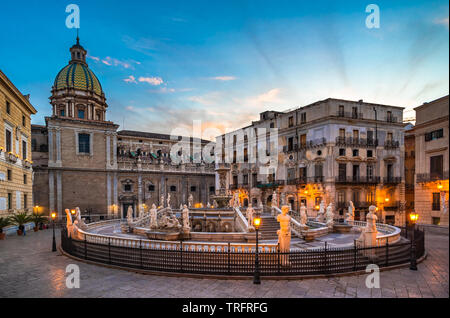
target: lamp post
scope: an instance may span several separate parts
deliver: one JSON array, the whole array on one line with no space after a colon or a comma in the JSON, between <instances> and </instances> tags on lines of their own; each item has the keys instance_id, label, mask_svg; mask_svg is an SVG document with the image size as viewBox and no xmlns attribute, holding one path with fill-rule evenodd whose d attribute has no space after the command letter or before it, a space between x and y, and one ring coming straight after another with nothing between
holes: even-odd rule
<instances>
[{"instance_id":1,"label":"lamp post","mask_svg":"<svg viewBox=\"0 0 450 318\"><path fill-rule=\"evenodd\" d=\"M55 230L55 224L56 214L57 216L56 212L52 212L51 215L51 217L53 225L53 235L52 248L52 252L55 252L56 251L56 247Z\"/></svg>"},{"instance_id":2,"label":"lamp post","mask_svg":"<svg viewBox=\"0 0 450 318\"><path fill-rule=\"evenodd\" d=\"M259 248L258 246L259 240L258 236L259 228L261 224L261 219L258 214L253 220L253 224L255 228L256 232L256 241L255 260L255 268L254 279L253 283L256 284L261 284L260 278L259 259Z\"/></svg>"},{"instance_id":3,"label":"lamp post","mask_svg":"<svg viewBox=\"0 0 450 318\"><path fill-rule=\"evenodd\" d=\"M417 213L411 212L410 215L409 215L412 226L411 237L411 257L410 270L417 270L416 252L415 233L415 225L419 217Z\"/></svg>"}]
</instances>

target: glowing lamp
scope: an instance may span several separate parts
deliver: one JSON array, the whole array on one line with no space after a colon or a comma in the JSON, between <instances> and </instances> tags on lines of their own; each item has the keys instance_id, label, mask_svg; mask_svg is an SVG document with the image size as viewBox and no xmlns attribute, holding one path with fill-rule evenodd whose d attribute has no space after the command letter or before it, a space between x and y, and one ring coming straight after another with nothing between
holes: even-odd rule
<instances>
[{"instance_id":1,"label":"glowing lamp","mask_svg":"<svg viewBox=\"0 0 450 318\"><path fill-rule=\"evenodd\" d=\"M71 211L70 211L72 215L75 215L76 211L72 209Z\"/></svg>"},{"instance_id":2,"label":"glowing lamp","mask_svg":"<svg viewBox=\"0 0 450 318\"><path fill-rule=\"evenodd\" d=\"M443 187L443 185L442 184L438 184L437 187L440 191Z\"/></svg>"},{"instance_id":3,"label":"glowing lamp","mask_svg":"<svg viewBox=\"0 0 450 318\"><path fill-rule=\"evenodd\" d=\"M255 219L254 217L253 223L254 227L256 228L254 229L259 229L259 228L261 224L261 218L257 217Z\"/></svg>"},{"instance_id":4,"label":"glowing lamp","mask_svg":"<svg viewBox=\"0 0 450 318\"><path fill-rule=\"evenodd\" d=\"M385 202L389 202L389 198L385 198Z\"/></svg>"},{"instance_id":5,"label":"glowing lamp","mask_svg":"<svg viewBox=\"0 0 450 318\"><path fill-rule=\"evenodd\" d=\"M319 210L320 208L319 204L318 206L317 204L315 207L316 210Z\"/></svg>"},{"instance_id":6,"label":"glowing lamp","mask_svg":"<svg viewBox=\"0 0 450 318\"><path fill-rule=\"evenodd\" d=\"M51 215L51 219L54 220L56 219L56 214L57 216L56 212L52 212Z\"/></svg>"},{"instance_id":7,"label":"glowing lamp","mask_svg":"<svg viewBox=\"0 0 450 318\"><path fill-rule=\"evenodd\" d=\"M308 194L308 190L305 190L304 193L307 194Z\"/></svg>"},{"instance_id":8,"label":"glowing lamp","mask_svg":"<svg viewBox=\"0 0 450 318\"><path fill-rule=\"evenodd\" d=\"M417 221L419 217L420 216L416 213L412 212L409 216L411 223L415 224Z\"/></svg>"}]
</instances>

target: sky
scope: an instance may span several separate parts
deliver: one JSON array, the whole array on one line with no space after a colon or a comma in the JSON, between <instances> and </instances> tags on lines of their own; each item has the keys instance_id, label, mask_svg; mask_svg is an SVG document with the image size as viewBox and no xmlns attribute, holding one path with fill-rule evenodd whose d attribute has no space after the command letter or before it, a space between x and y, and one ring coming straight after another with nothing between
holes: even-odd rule
<instances>
[{"instance_id":1,"label":"sky","mask_svg":"<svg viewBox=\"0 0 450 318\"><path fill-rule=\"evenodd\" d=\"M406 107L404 118L414 118L413 107L449 94L449 1L377 1L322 1L209 0L157 1L130 0L88 1L4 1L0 13L0 68L24 94L30 94L32 103L39 112L31 118L33 124L45 124L44 117L52 115L49 100L54 79L70 58L69 49L75 42L76 30L66 28L66 6L73 3L80 7L80 42L88 52L87 62L102 84L108 103L107 119L119 124L121 129L168 133L182 127L192 136L193 121L201 121L202 128L217 128L221 133L248 125L259 118L259 113L268 110L282 111L330 98L357 100ZM380 9L380 27L368 29L366 25L366 6L375 3Z\"/></svg>"}]
</instances>

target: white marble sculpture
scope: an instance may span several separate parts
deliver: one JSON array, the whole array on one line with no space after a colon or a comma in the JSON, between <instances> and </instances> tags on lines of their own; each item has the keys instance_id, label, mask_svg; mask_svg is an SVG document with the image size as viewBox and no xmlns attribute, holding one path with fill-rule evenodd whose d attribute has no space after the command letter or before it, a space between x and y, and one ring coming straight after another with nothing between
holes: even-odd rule
<instances>
[{"instance_id":1,"label":"white marble sculpture","mask_svg":"<svg viewBox=\"0 0 450 318\"><path fill-rule=\"evenodd\" d=\"M211 207L211 205L208 200L207 207L209 210Z\"/></svg>"},{"instance_id":2,"label":"white marble sculpture","mask_svg":"<svg viewBox=\"0 0 450 318\"><path fill-rule=\"evenodd\" d=\"M189 213L189 209L188 209L187 205L184 205L182 212L182 217L183 229L186 233L186 231L190 231Z\"/></svg>"},{"instance_id":3,"label":"white marble sculpture","mask_svg":"<svg viewBox=\"0 0 450 318\"><path fill-rule=\"evenodd\" d=\"M188 198L188 207L190 208L194 207L193 206L194 199L192 194L190 194Z\"/></svg>"},{"instance_id":4,"label":"white marble sculpture","mask_svg":"<svg viewBox=\"0 0 450 318\"><path fill-rule=\"evenodd\" d=\"M68 236L68 237L72 237L73 231L73 225L72 216L69 209L65 209L66 217L66 225Z\"/></svg>"},{"instance_id":5,"label":"white marble sculpture","mask_svg":"<svg viewBox=\"0 0 450 318\"><path fill-rule=\"evenodd\" d=\"M289 210L289 206L285 205L281 208L282 213L277 216L277 220L280 224L280 228L277 232L278 236L278 241L280 252L289 252L290 250L291 233L290 226L291 217L288 214ZM289 263L288 256L283 254L282 259L282 265L288 265Z\"/></svg>"},{"instance_id":6,"label":"white marble sculpture","mask_svg":"<svg viewBox=\"0 0 450 318\"><path fill-rule=\"evenodd\" d=\"M236 191L233 196L233 207L238 207L240 206L239 199L239 195Z\"/></svg>"},{"instance_id":7,"label":"white marble sculpture","mask_svg":"<svg viewBox=\"0 0 450 318\"><path fill-rule=\"evenodd\" d=\"M254 208L253 208L251 203L249 203L249 205L247 209L246 214L248 222L248 228L251 233L254 229L253 222L255 212Z\"/></svg>"},{"instance_id":8,"label":"white marble sculpture","mask_svg":"<svg viewBox=\"0 0 450 318\"><path fill-rule=\"evenodd\" d=\"M324 221L325 207L325 203L323 199L322 199L320 203L319 208L318 214L315 221L323 223Z\"/></svg>"},{"instance_id":9,"label":"white marble sculpture","mask_svg":"<svg viewBox=\"0 0 450 318\"><path fill-rule=\"evenodd\" d=\"M300 212L300 224L304 226L305 224L306 226L307 220L307 210L304 204L305 203L301 203Z\"/></svg>"},{"instance_id":10,"label":"white marble sculpture","mask_svg":"<svg viewBox=\"0 0 450 318\"><path fill-rule=\"evenodd\" d=\"M127 210L127 222L130 227L133 222L133 210L131 206L129 206Z\"/></svg>"},{"instance_id":11,"label":"white marble sculpture","mask_svg":"<svg viewBox=\"0 0 450 318\"><path fill-rule=\"evenodd\" d=\"M449 202L448 198L446 201L446 192L442 191L441 192L441 202L442 210L442 214L447 214L449 206Z\"/></svg>"},{"instance_id":12,"label":"white marble sculpture","mask_svg":"<svg viewBox=\"0 0 450 318\"><path fill-rule=\"evenodd\" d=\"M272 199L272 207L277 207L277 194L274 190L273 192Z\"/></svg>"},{"instance_id":13,"label":"white marble sculpture","mask_svg":"<svg viewBox=\"0 0 450 318\"><path fill-rule=\"evenodd\" d=\"M286 194L283 192L281 195L281 203L282 205L286 205Z\"/></svg>"},{"instance_id":14,"label":"white marble sculpture","mask_svg":"<svg viewBox=\"0 0 450 318\"><path fill-rule=\"evenodd\" d=\"M171 197L170 192L167 196L167 208L171 209L169 208L171 208L170 203Z\"/></svg>"},{"instance_id":15,"label":"white marble sculpture","mask_svg":"<svg viewBox=\"0 0 450 318\"><path fill-rule=\"evenodd\" d=\"M377 218L376 211L376 207L372 205L372 206L369 207L369 212L366 216L366 226L362 231L362 232L358 240L359 243L366 247L371 246L376 246L377 242L376 241L377 230L376 225Z\"/></svg>"},{"instance_id":16,"label":"white marble sculpture","mask_svg":"<svg viewBox=\"0 0 450 318\"><path fill-rule=\"evenodd\" d=\"M353 221L354 219L354 212L355 208L353 203L354 202L350 201L349 202L348 212L346 218L346 222L348 222L348 223Z\"/></svg>"},{"instance_id":17,"label":"white marble sculpture","mask_svg":"<svg viewBox=\"0 0 450 318\"><path fill-rule=\"evenodd\" d=\"M150 229L154 229L158 227L157 216L157 209L155 204L152 204L152 208L150 210L150 223L149 225Z\"/></svg>"},{"instance_id":18,"label":"white marble sculpture","mask_svg":"<svg viewBox=\"0 0 450 318\"><path fill-rule=\"evenodd\" d=\"M178 230L182 227L178 220L174 214L168 215L169 214L164 214L166 215L163 215L158 225L159 225L158 228L165 230Z\"/></svg>"},{"instance_id":19,"label":"white marble sculpture","mask_svg":"<svg viewBox=\"0 0 450 318\"><path fill-rule=\"evenodd\" d=\"M164 195L163 193L160 197L160 206L163 207L165 206L164 199Z\"/></svg>"},{"instance_id":20,"label":"white marble sculpture","mask_svg":"<svg viewBox=\"0 0 450 318\"><path fill-rule=\"evenodd\" d=\"M332 203L330 203L327 208L326 211L326 224L329 229L333 228L334 222L334 218L333 207Z\"/></svg>"},{"instance_id":21,"label":"white marble sculpture","mask_svg":"<svg viewBox=\"0 0 450 318\"><path fill-rule=\"evenodd\" d=\"M217 209L218 208L218 204L216 200L214 200L213 203L213 207Z\"/></svg>"}]
</instances>

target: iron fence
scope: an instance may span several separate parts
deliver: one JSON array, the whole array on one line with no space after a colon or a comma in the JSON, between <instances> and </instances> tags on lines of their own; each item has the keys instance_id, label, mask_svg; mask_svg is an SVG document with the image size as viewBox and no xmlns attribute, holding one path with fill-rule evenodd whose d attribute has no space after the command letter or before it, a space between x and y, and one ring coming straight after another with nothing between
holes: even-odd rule
<instances>
[{"instance_id":1,"label":"iron fence","mask_svg":"<svg viewBox=\"0 0 450 318\"><path fill-rule=\"evenodd\" d=\"M63 250L73 256L91 261L123 267L152 271L218 275L251 276L255 270L255 251L238 251L230 249L230 244L221 251L207 251L189 250L180 242L179 248L173 249L161 249L143 248L142 244L137 248L112 245L110 240L108 244L101 244L77 240L68 237L67 232L64 228L61 232L61 245ZM352 247L343 248L329 247L326 242L324 247L315 249L284 252L278 250L274 252L259 252L259 263L261 276L315 275L351 272L365 269L368 264L375 264L382 267L409 263L413 257L420 258L424 253L424 232L420 230L414 230L414 240L404 240L400 243L373 247L361 247L355 243ZM412 237L412 231L401 230L404 237ZM415 255L411 252L415 250Z\"/></svg>"}]
</instances>

